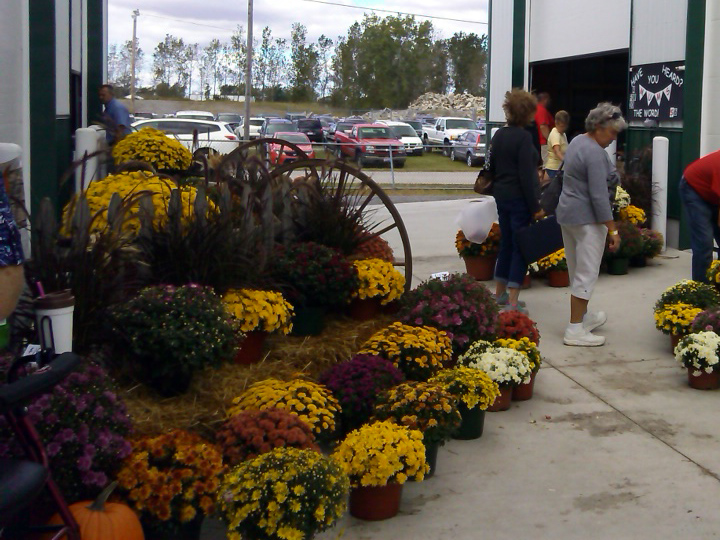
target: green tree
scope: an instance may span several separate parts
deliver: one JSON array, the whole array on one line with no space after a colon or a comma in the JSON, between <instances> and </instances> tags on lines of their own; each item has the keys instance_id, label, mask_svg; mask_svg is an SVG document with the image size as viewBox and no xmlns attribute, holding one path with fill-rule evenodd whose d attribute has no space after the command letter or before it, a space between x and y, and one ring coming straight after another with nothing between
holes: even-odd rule
<instances>
[{"instance_id":1,"label":"green tree","mask_svg":"<svg viewBox=\"0 0 720 540\"><path fill-rule=\"evenodd\" d=\"M448 41L448 51L454 88L456 93L465 92L477 95L481 92L484 86L487 66L487 35L479 36L473 33L467 34L460 32L454 34Z\"/></svg>"},{"instance_id":2,"label":"green tree","mask_svg":"<svg viewBox=\"0 0 720 540\"><path fill-rule=\"evenodd\" d=\"M156 84L164 83L168 88L172 87L176 88L180 87L184 88L187 86L189 78L186 54L186 46L182 38L177 38L167 33L164 40L157 45L153 53L153 75Z\"/></svg>"},{"instance_id":3,"label":"green tree","mask_svg":"<svg viewBox=\"0 0 720 540\"><path fill-rule=\"evenodd\" d=\"M319 79L318 90L320 98L325 98L327 95L331 81L331 52L333 44L332 40L323 34L318 39L317 46L319 65Z\"/></svg>"},{"instance_id":4,"label":"green tree","mask_svg":"<svg viewBox=\"0 0 720 540\"><path fill-rule=\"evenodd\" d=\"M319 55L314 44L307 44L307 30L305 26L299 23L293 23L291 33L291 61L290 72L291 98L295 101L313 101L316 96L315 90L318 81L320 68L319 61Z\"/></svg>"},{"instance_id":5,"label":"green tree","mask_svg":"<svg viewBox=\"0 0 720 540\"><path fill-rule=\"evenodd\" d=\"M426 85L427 91L436 93L445 94L448 90L450 82L449 71L449 57L447 44L447 40L438 39L433 43L431 56L428 69L428 80Z\"/></svg>"},{"instance_id":6,"label":"green tree","mask_svg":"<svg viewBox=\"0 0 720 540\"><path fill-rule=\"evenodd\" d=\"M114 78L110 81L116 86L116 96L127 95L130 91L132 76L132 40L128 40L115 51L117 55ZM135 68L136 76L141 73L144 61L144 52L139 45L139 39L136 38L136 53Z\"/></svg>"},{"instance_id":7,"label":"green tree","mask_svg":"<svg viewBox=\"0 0 720 540\"><path fill-rule=\"evenodd\" d=\"M203 50L201 61L201 72L202 86L209 90L213 96L217 93L218 83L221 76L221 56L223 47L218 39L213 39Z\"/></svg>"}]
</instances>

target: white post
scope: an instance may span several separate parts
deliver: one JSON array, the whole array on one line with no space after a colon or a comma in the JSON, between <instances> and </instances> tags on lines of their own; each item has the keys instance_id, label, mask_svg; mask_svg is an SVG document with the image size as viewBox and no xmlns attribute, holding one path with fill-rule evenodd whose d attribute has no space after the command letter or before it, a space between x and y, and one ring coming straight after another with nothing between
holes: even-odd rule
<instances>
[{"instance_id":1,"label":"white post","mask_svg":"<svg viewBox=\"0 0 720 540\"><path fill-rule=\"evenodd\" d=\"M489 145L489 141L492 140L492 139L496 133L500 128L498 127L493 127L491 131L491 136L489 140L488 139L488 143Z\"/></svg>"},{"instance_id":2,"label":"white post","mask_svg":"<svg viewBox=\"0 0 720 540\"><path fill-rule=\"evenodd\" d=\"M604 149L610 158L611 163L616 166L617 148L617 142L615 139L613 142Z\"/></svg>"},{"instance_id":3,"label":"white post","mask_svg":"<svg viewBox=\"0 0 720 540\"><path fill-rule=\"evenodd\" d=\"M253 33L253 0L248 0L248 31L246 51L245 97L244 118L244 129L243 140L247 143L250 139L249 133L250 131L250 117L252 94L252 75Z\"/></svg>"},{"instance_id":4,"label":"white post","mask_svg":"<svg viewBox=\"0 0 720 540\"><path fill-rule=\"evenodd\" d=\"M652 228L662 233L664 240L663 253L667 246L667 209L668 175L669 138L658 136L653 138L652 169L652 185L657 194L653 199L653 205Z\"/></svg>"},{"instance_id":5,"label":"white post","mask_svg":"<svg viewBox=\"0 0 720 540\"><path fill-rule=\"evenodd\" d=\"M82 160L86 153L90 155L98 150L98 133L96 129L90 128L78 128L75 133L75 160ZM96 156L86 160L84 165L78 166L75 171L75 193L79 193L86 188L91 181L97 179L98 167L98 157Z\"/></svg>"}]
</instances>

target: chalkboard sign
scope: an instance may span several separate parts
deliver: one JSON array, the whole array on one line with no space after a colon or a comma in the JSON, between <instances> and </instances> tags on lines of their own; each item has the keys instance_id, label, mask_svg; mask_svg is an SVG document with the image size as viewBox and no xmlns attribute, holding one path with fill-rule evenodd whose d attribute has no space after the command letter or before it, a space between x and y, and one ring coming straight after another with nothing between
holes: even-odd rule
<instances>
[{"instance_id":1,"label":"chalkboard sign","mask_svg":"<svg viewBox=\"0 0 720 540\"><path fill-rule=\"evenodd\" d=\"M678 61L630 66L629 120L654 120L658 121L677 120L682 120L683 87L684 81L684 61Z\"/></svg>"}]
</instances>

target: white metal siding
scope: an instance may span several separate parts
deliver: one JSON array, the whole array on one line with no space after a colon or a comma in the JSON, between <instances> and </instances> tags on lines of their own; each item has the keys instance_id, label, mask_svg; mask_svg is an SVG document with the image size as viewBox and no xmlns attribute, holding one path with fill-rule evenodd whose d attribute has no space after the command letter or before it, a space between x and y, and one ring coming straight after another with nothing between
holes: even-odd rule
<instances>
[{"instance_id":1,"label":"white metal siding","mask_svg":"<svg viewBox=\"0 0 720 540\"><path fill-rule=\"evenodd\" d=\"M600 2L593 0L530 0L530 41L529 62L533 62L585 55L630 48L630 26L631 0L604 0ZM652 0L656 5L665 4L667 0Z\"/></svg>"},{"instance_id":2,"label":"white metal siding","mask_svg":"<svg viewBox=\"0 0 720 540\"><path fill-rule=\"evenodd\" d=\"M701 144L700 152L702 156L720 149L720 53L720 7L720 2L713 0L706 3L706 14L703 91L702 104Z\"/></svg>"},{"instance_id":3,"label":"white metal siding","mask_svg":"<svg viewBox=\"0 0 720 540\"><path fill-rule=\"evenodd\" d=\"M56 91L56 114L58 117L70 115L70 99L69 95L70 85L70 0L56 0L55 5L55 38L56 46L55 50L56 62L56 77L55 81Z\"/></svg>"},{"instance_id":4,"label":"white metal siding","mask_svg":"<svg viewBox=\"0 0 720 540\"><path fill-rule=\"evenodd\" d=\"M685 56L687 7L687 0L663 0L662 5L656 0L633 0L633 27L631 57L631 64L635 65L684 60ZM710 1L708 7L714 2Z\"/></svg>"},{"instance_id":5,"label":"white metal siding","mask_svg":"<svg viewBox=\"0 0 720 540\"><path fill-rule=\"evenodd\" d=\"M491 37L490 50L491 56L489 69L490 73L489 106L487 112L487 121L505 123L505 117L502 107L505 93L511 89L512 81L513 18L513 2L506 0L492 0L491 13Z\"/></svg>"},{"instance_id":6,"label":"white metal siding","mask_svg":"<svg viewBox=\"0 0 720 540\"><path fill-rule=\"evenodd\" d=\"M24 38L23 33L25 28L22 22L25 15L22 2L0 2L0 64L1 68L0 73L0 142L6 142L24 145L23 119L24 94L23 89L23 48Z\"/></svg>"},{"instance_id":7,"label":"white metal siding","mask_svg":"<svg viewBox=\"0 0 720 540\"><path fill-rule=\"evenodd\" d=\"M71 7L71 63L70 68L76 72L82 72L82 31L83 11L82 0L72 0Z\"/></svg>"}]
</instances>

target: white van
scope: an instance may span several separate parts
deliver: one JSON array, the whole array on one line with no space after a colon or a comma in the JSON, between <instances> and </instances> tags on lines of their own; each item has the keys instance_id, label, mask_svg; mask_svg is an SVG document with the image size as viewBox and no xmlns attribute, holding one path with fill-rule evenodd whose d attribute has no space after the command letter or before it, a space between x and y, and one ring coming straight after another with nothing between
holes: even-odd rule
<instances>
[{"instance_id":1,"label":"white van","mask_svg":"<svg viewBox=\"0 0 720 540\"><path fill-rule=\"evenodd\" d=\"M411 125L404 122L392 121L378 121L377 124L383 124L389 127L395 137L403 143L407 155L422 155L424 150L423 143L416 131Z\"/></svg>"}]
</instances>

